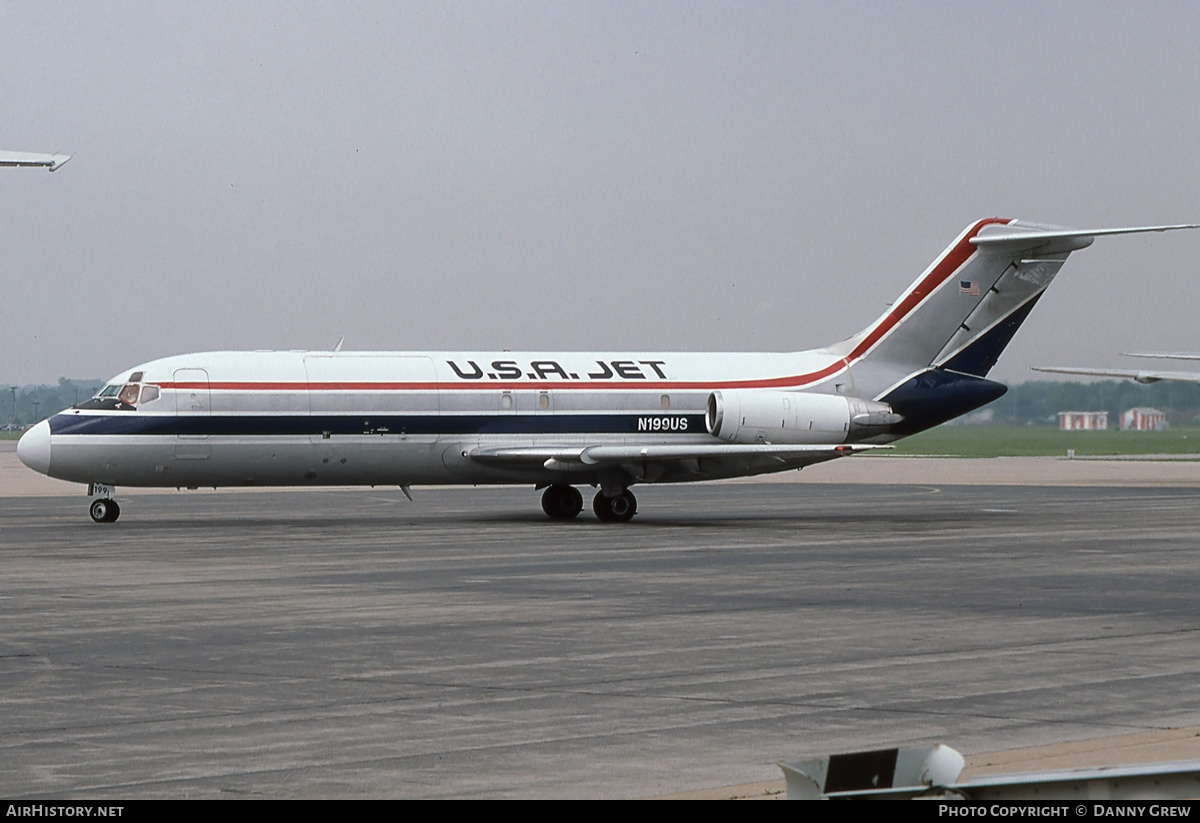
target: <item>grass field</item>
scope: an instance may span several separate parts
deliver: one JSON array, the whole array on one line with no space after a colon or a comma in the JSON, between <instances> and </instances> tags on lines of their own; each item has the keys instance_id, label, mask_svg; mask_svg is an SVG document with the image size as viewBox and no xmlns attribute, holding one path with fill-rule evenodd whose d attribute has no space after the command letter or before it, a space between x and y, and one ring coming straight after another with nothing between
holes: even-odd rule
<instances>
[{"instance_id":1,"label":"grass field","mask_svg":"<svg viewBox=\"0 0 1200 823\"><path fill-rule=\"evenodd\" d=\"M1194 455L1200 461L1200 428L1175 428L1165 432L1064 431L1052 426L997 426L941 426L898 442L888 454L897 456L926 455L972 457L1023 456L1048 456L1065 455L1069 448L1079 457L1159 454L1168 455Z\"/></svg>"}]
</instances>

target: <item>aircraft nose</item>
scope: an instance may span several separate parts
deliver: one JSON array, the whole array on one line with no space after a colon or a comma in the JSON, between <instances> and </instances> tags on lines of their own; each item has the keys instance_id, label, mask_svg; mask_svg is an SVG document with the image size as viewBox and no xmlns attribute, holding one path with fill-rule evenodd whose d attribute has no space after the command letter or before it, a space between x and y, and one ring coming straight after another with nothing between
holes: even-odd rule
<instances>
[{"instance_id":1,"label":"aircraft nose","mask_svg":"<svg viewBox=\"0 0 1200 823\"><path fill-rule=\"evenodd\" d=\"M17 446L18 457L28 467L42 474L48 474L51 452L51 433L48 421L43 420L27 431L19 440Z\"/></svg>"}]
</instances>

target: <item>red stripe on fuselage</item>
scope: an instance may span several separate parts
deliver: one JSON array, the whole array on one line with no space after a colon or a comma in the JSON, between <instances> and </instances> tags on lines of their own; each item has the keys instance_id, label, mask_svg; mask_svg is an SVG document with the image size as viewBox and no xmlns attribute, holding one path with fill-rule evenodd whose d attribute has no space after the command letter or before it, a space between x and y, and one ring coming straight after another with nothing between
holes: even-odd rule
<instances>
[{"instance_id":1,"label":"red stripe on fuselage","mask_svg":"<svg viewBox=\"0 0 1200 823\"><path fill-rule=\"evenodd\" d=\"M985 225L1011 223L1008 219L991 218L977 221L964 235L898 303L868 331L848 356L813 372L783 377L726 381L688 381L623 379L619 381L521 381L483 380L452 382L286 382L216 381L208 383L191 381L156 383L163 389L183 390L206 389L221 391L400 391L503 390L702 390L756 388L793 388L808 385L837 374L862 357L962 266L977 251L971 241Z\"/></svg>"},{"instance_id":2,"label":"red stripe on fuselage","mask_svg":"<svg viewBox=\"0 0 1200 823\"><path fill-rule=\"evenodd\" d=\"M543 390L556 389L597 390L608 389L619 390L702 389L778 387L801 385L830 376L845 367L845 361L840 360L824 369L804 375L754 380L724 381L672 381L627 379L603 381L535 381L517 382L482 380L449 383L429 382L414 383L376 382L315 383L297 382L158 382L153 384L168 390L266 391L292 392L297 391L425 391L488 389L517 390Z\"/></svg>"}]
</instances>

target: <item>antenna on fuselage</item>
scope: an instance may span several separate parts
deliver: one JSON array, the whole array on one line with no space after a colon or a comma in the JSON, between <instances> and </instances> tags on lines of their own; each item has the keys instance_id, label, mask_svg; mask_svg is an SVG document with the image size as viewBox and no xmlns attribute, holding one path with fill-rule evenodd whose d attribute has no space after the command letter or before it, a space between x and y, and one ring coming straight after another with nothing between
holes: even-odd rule
<instances>
[{"instance_id":1,"label":"antenna on fuselage","mask_svg":"<svg viewBox=\"0 0 1200 823\"><path fill-rule=\"evenodd\" d=\"M345 338L341 336L333 349L334 352L340 352Z\"/></svg>"}]
</instances>

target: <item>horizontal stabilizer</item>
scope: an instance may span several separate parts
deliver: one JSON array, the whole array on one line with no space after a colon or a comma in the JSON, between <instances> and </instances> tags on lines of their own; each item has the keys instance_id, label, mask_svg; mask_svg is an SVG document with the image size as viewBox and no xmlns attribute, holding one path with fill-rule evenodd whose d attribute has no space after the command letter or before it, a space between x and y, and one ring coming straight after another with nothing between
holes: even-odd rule
<instances>
[{"instance_id":1,"label":"horizontal stabilizer","mask_svg":"<svg viewBox=\"0 0 1200 823\"><path fill-rule=\"evenodd\" d=\"M1056 241L1074 241L1068 243L1069 250L1084 248L1092 243L1095 237L1099 236L1169 231L1200 228L1200 224L1182 224L1135 227L1091 229L1087 230L1073 229L1034 230L1024 231L1019 230L1021 224L1016 223L1005 226L998 226L996 231L989 233L986 229L969 241L981 249L1004 251L1016 251L1036 248L1052 243L1059 245Z\"/></svg>"},{"instance_id":2,"label":"horizontal stabilizer","mask_svg":"<svg viewBox=\"0 0 1200 823\"><path fill-rule=\"evenodd\" d=\"M1165 370L1133 370L1063 367L1031 367L1035 371L1097 377L1108 377L1133 380L1140 383L1147 384L1160 381L1195 382L1200 383L1200 373Z\"/></svg>"}]
</instances>

